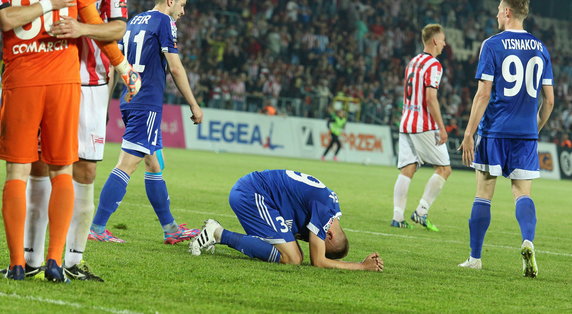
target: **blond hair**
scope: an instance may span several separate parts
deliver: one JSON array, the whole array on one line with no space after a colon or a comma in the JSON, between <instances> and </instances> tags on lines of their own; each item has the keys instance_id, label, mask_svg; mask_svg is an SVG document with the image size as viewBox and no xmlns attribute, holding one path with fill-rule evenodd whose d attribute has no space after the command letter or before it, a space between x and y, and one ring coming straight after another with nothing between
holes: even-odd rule
<instances>
[{"instance_id":1,"label":"blond hair","mask_svg":"<svg viewBox=\"0 0 572 314\"><path fill-rule=\"evenodd\" d=\"M529 6L530 0L501 0L502 4L503 3L512 10L514 17L519 20L524 20L528 16L529 10Z\"/></svg>"},{"instance_id":2,"label":"blond hair","mask_svg":"<svg viewBox=\"0 0 572 314\"><path fill-rule=\"evenodd\" d=\"M422 33L422 37L423 43L426 43L431 39L438 33L442 33L443 31L443 27L439 24L428 24L423 28Z\"/></svg>"}]
</instances>

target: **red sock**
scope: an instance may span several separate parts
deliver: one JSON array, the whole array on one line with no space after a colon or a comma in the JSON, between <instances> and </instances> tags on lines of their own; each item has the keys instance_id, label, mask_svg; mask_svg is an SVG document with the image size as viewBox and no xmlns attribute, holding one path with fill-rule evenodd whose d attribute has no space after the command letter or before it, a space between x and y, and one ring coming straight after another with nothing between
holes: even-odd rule
<instances>
[{"instance_id":1,"label":"red sock","mask_svg":"<svg viewBox=\"0 0 572 314\"><path fill-rule=\"evenodd\" d=\"M51 179L52 187L48 210L49 224L49 243L47 259L55 259L58 265L62 266L62 255L64 248L67 234L73 213L74 201L74 190L72 180L72 176L67 174L61 174Z\"/></svg>"},{"instance_id":2,"label":"red sock","mask_svg":"<svg viewBox=\"0 0 572 314\"><path fill-rule=\"evenodd\" d=\"M10 253L10 266L18 265L25 266L24 250L24 231L26 215L26 182L19 180L10 180L5 182L3 193L3 200L2 211L7 242Z\"/></svg>"}]
</instances>

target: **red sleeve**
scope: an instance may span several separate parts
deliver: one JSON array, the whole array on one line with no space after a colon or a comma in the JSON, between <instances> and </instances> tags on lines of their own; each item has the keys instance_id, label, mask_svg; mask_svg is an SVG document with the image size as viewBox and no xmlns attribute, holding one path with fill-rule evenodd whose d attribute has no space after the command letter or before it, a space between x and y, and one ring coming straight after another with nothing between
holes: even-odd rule
<instances>
[{"instance_id":1,"label":"red sleeve","mask_svg":"<svg viewBox=\"0 0 572 314\"><path fill-rule=\"evenodd\" d=\"M441 78L443 73L441 64L439 62L435 62L434 64L429 67L425 73L424 81L424 85L427 87L432 87L438 89L440 84Z\"/></svg>"}]
</instances>

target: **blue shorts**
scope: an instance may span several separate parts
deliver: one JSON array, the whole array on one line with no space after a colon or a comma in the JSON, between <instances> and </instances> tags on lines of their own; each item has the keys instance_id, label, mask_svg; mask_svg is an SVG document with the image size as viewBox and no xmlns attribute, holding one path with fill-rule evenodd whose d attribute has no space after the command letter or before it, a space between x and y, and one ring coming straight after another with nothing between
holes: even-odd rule
<instances>
[{"instance_id":1,"label":"blue shorts","mask_svg":"<svg viewBox=\"0 0 572 314\"><path fill-rule=\"evenodd\" d=\"M122 110L121 112L123 121L125 125L125 130L121 147L125 151L131 154L139 157L143 157L146 155L153 155L156 150L162 149L162 136L160 127L162 114L161 112L142 110Z\"/></svg>"},{"instance_id":2,"label":"blue shorts","mask_svg":"<svg viewBox=\"0 0 572 314\"><path fill-rule=\"evenodd\" d=\"M534 179L540 177L540 172L537 148L537 140L533 139L518 139L496 138L489 138L478 136L475 149L475 159L472 166L477 170L489 172L490 176L498 176L502 175L507 178L521 180Z\"/></svg>"},{"instance_id":3,"label":"blue shorts","mask_svg":"<svg viewBox=\"0 0 572 314\"><path fill-rule=\"evenodd\" d=\"M229 203L246 233L246 234L260 238L266 242L272 244L277 244L291 242L295 241L295 236L284 223L284 219L281 215L273 201L265 192L258 189L246 178L241 178L233 187L230 192L229 199Z\"/></svg>"}]
</instances>

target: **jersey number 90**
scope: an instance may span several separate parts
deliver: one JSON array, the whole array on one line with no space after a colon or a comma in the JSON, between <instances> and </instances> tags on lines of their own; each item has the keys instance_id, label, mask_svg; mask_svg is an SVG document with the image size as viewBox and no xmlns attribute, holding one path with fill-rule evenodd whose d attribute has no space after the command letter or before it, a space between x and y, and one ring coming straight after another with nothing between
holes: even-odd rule
<instances>
[{"instance_id":1,"label":"jersey number 90","mask_svg":"<svg viewBox=\"0 0 572 314\"><path fill-rule=\"evenodd\" d=\"M509 55L502 61L502 76L507 83L514 83L514 86L510 88L504 88L504 95L507 97L511 97L517 95L522 88L523 82L529 96L533 98L537 98L537 92L543 71L544 65L542 58L535 56L528 61L525 69L520 59L514 55ZM511 65L514 65L515 73L511 73ZM534 72L536 67L536 73Z\"/></svg>"}]
</instances>

